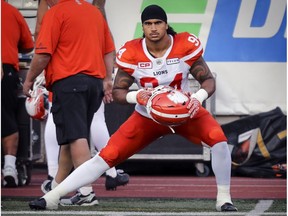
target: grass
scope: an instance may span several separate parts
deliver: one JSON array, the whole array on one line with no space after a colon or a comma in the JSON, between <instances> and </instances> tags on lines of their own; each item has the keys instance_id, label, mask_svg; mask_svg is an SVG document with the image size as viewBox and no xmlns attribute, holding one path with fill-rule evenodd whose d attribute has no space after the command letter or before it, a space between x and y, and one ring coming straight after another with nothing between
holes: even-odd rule
<instances>
[{"instance_id":1,"label":"grass","mask_svg":"<svg viewBox=\"0 0 288 216\"><path fill-rule=\"evenodd\" d=\"M58 211L85 212L86 211L102 211L106 212L110 211L115 212L215 212L215 200L193 199L160 199L152 198L154 199L142 198L133 199L129 198L101 198L99 201L100 204L96 206L86 207L65 207L59 206ZM2 198L2 212L17 211L30 211L28 204L31 200L24 199L20 199ZM244 200L234 200L234 204L239 208L239 212L248 212L253 210L258 202L258 200ZM286 200L274 200L274 201L268 212L277 212L281 215L280 213L287 212Z\"/></svg>"}]
</instances>

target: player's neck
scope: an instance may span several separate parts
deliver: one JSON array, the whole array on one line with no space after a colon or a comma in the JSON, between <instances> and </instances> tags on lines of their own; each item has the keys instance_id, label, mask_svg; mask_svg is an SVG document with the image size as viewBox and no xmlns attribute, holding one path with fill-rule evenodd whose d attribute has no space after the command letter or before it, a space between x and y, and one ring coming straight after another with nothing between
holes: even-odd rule
<instances>
[{"instance_id":1,"label":"player's neck","mask_svg":"<svg viewBox=\"0 0 288 216\"><path fill-rule=\"evenodd\" d=\"M164 56L167 50L170 46L171 44L171 40L169 35L167 35L160 40L155 42L156 41L152 41L146 40L146 43L147 49L151 55L155 58L159 58Z\"/></svg>"}]
</instances>

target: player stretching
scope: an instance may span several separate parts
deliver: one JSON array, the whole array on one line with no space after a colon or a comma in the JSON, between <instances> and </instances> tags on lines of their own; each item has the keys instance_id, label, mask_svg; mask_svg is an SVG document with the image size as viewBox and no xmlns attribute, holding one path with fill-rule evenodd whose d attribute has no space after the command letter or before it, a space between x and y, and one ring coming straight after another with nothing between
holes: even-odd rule
<instances>
[{"instance_id":1,"label":"player stretching","mask_svg":"<svg viewBox=\"0 0 288 216\"><path fill-rule=\"evenodd\" d=\"M217 182L217 193L216 210L221 211L238 211L231 201L230 192L231 158L226 138L220 126L207 110L201 106L202 102L215 92L215 81L209 69L202 56L203 48L198 38L192 34L186 32L177 34L167 23L167 17L165 11L157 5L150 5L144 9L141 16L144 38L132 40L126 43L117 53L117 62L119 69L116 76L113 91L113 99L119 103L136 103L135 111L130 117L111 137L106 147L101 150L99 154L79 167L59 185L41 198L33 201L29 204L32 209L57 209L59 198L84 185L95 181L108 169L122 162L145 147L158 138L172 132L181 135L195 144L205 144L211 147L212 159L212 166ZM202 86L196 93L192 93L190 102L187 108L191 114L189 120L182 124L171 129L152 120L148 114L145 106L149 98L153 93L152 89L160 85L166 85L190 93L188 76L190 72ZM129 88L135 81L141 90L129 92Z\"/></svg>"}]
</instances>

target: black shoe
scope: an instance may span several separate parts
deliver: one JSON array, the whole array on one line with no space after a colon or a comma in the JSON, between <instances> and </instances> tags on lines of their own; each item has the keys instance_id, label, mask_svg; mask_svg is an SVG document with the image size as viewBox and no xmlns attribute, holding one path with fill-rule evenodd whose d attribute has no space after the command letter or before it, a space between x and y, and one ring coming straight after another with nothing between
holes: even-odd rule
<instances>
[{"instance_id":1,"label":"black shoe","mask_svg":"<svg viewBox=\"0 0 288 216\"><path fill-rule=\"evenodd\" d=\"M229 203L224 203L221 207L221 212L227 212L238 211L238 210L233 204Z\"/></svg>"},{"instance_id":2,"label":"black shoe","mask_svg":"<svg viewBox=\"0 0 288 216\"><path fill-rule=\"evenodd\" d=\"M117 170L117 176L114 178L113 178L110 176L106 175L106 180L105 184L106 190L116 190L117 186L123 186L127 184L128 184L129 180L129 175L123 172L125 171L122 170Z\"/></svg>"},{"instance_id":3,"label":"black shoe","mask_svg":"<svg viewBox=\"0 0 288 216\"><path fill-rule=\"evenodd\" d=\"M47 179L52 181L54 178L52 176L48 175L47 178Z\"/></svg>"},{"instance_id":4,"label":"black shoe","mask_svg":"<svg viewBox=\"0 0 288 216\"><path fill-rule=\"evenodd\" d=\"M41 188L42 192L45 194L52 190L51 185L52 187L52 180L46 179L48 180L46 180L42 183Z\"/></svg>"},{"instance_id":5,"label":"black shoe","mask_svg":"<svg viewBox=\"0 0 288 216\"><path fill-rule=\"evenodd\" d=\"M29 205L30 209L37 210L46 210L46 200L44 198L40 198L35 200L34 200L29 203Z\"/></svg>"}]
</instances>

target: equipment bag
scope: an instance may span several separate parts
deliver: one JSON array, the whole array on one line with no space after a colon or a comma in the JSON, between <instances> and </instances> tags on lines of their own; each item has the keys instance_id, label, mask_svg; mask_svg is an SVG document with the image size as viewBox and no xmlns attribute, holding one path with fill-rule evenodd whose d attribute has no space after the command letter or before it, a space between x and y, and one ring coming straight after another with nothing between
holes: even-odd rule
<instances>
[{"instance_id":1,"label":"equipment bag","mask_svg":"<svg viewBox=\"0 0 288 216\"><path fill-rule=\"evenodd\" d=\"M254 177L277 177L286 178L286 162L287 154L286 150L287 132L287 124L286 115L284 115L280 108L277 107L273 110L255 115L245 117L230 123L222 125L224 132L227 136L232 158L232 174L236 175Z\"/></svg>"}]
</instances>

